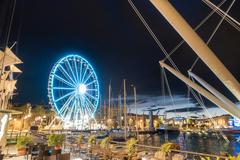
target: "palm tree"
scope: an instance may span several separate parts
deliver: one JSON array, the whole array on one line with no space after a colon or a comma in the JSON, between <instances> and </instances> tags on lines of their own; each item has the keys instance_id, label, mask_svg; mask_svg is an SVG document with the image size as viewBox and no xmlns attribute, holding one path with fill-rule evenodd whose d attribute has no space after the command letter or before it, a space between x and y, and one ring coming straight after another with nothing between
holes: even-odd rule
<instances>
[{"instance_id":1,"label":"palm tree","mask_svg":"<svg viewBox=\"0 0 240 160\"><path fill-rule=\"evenodd\" d=\"M25 128L24 123L24 121L29 114L31 109L31 104L27 103L27 104L21 106L15 107L17 106L12 106L11 109L16 110L22 112L22 115L21 113L20 118L22 122L22 129L24 129Z\"/></svg>"},{"instance_id":2,"label":"palm tree","mask_svg":"<svg viewBox=\"0 0 240 160\"><path fill-rule=\"evenodd\" d=\"M48 125L53 121L56 116L56 113L54 111L50 110L46 110L46 113L45 113L47 121L47 125Z\"/></svg>"}]
</instances>

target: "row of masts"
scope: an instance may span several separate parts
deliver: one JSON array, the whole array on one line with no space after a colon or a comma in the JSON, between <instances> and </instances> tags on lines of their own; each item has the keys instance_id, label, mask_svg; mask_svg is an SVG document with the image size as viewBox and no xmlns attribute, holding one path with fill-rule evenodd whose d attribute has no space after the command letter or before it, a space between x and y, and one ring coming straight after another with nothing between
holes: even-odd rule
<instances>
[{"instance_id":1,"label":"row of masts","mask_svg":"<svg viewBox=\"0 0 240 160\"><path fill-rule=\"evenodd\" d=\"M130 112L130 108L128 108L127 103L127 94L126 83L126 79L124 79L123 82L123 97L120 93L117 98L117 102L118 103L114 103L115 101L111 100L113 99L112 95L112 88L111 83L109 84L108 89L108 105L104 99L103 104L100 103L100 107L99 118L102 122L106 124L111 123L118 123L119 128L124 128L125 132L125 137L127 134L127 130L129 126L128 121L128 113ZM135 115L135 120L136 122L138 118L137 111L137 98L136 87L133 85L130 86L133 88L134 101ZM136 130L138 130L138 127L136 127Z\"/></svg>"},{"instance_id":2,"label":"row of masts","mask_svg":"<svg viewBox=\"0 0 240 160\"><path fill-rule=\"evenodd\" d=\"M101 118L102 119L106 121L110 119L115 118L120 121L121 120L125 120L124 118L128 110L127 108L126 99L126 81L125 79L123 80L124 88L123 97L120 93L117 98L117 103L114 102L116 102L115 100L113 101L112 87L111 84L109 84L108 89L108 102L106 105L106 100L103 101L103 104L100 104L100 110L99 115ZM122 102L123 100L123 104Z\"/></svg>"}]
</instances>

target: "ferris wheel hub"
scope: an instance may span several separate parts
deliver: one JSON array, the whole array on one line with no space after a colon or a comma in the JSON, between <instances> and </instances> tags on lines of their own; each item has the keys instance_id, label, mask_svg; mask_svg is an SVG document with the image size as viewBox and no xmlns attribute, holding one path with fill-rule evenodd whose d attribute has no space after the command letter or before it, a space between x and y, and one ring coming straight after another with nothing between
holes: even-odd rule
<instances>
[{"instance_id":1,"label":"ferris wheel hub","mask_svg":"<svg viewBox=\"0 0 240 160\"><path fill-rule=\"evenodd\" d=\"M87 90L87 86L84 84L80 84L78 88L79 95L80 94L82 95L85 94Z\"/></svg>"}]
</instances>

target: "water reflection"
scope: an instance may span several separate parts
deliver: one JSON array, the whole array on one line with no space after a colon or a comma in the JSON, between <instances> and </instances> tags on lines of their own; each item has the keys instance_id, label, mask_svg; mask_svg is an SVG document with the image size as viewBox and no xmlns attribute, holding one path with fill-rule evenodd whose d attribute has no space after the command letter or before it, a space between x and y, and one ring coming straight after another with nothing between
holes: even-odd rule
<instances>
[{"instance_id":1,"label":"water reflection","mask_svg":"<svg viewBox=\"0 0 240 160\"><path fill-rule=\"evenodd\" d=\"M229 153L232 155L236 155L240 153L240 134L236 134L228 135L227 136L230 141L230 143L226 142L221 136L204 134L190 133L191 134L181 133L172 133L167 135L167 136L163 134L147 135L140 135L139 138L139 143L149 145L156 146L160 146L167 140L171 142L178 143L180 146L182 150L186 150L191 151L206 153L218 154Z\"/></svg>"}]
</instances>

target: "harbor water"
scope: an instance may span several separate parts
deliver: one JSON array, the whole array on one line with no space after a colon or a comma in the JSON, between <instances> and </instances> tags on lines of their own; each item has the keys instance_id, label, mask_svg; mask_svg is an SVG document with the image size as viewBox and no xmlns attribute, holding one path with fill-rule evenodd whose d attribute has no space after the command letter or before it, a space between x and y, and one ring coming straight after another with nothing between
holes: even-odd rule
<instances>
[{"instance_id":1,"label":"harbor water","mask_svg":"<svg viewBox=\"0 0 240 160\"><path fill-rule=\"evenodd\" d=\"M217 134L209 135L205 134L189 133L170 133L168 134L160 134L148 135L150 134L143 135L139 135L139 143L142 144L153 146L160 146L165 142L167 141L176 143L180 145L181 149L182 150L198 152L205 153L218 154L216 155L228 153L232 155L236 155L240 153L240 134L228 134L227 136L230 142L228 142L221 137L221 135L215 135Z\"/></svg>"}]
</instances>

